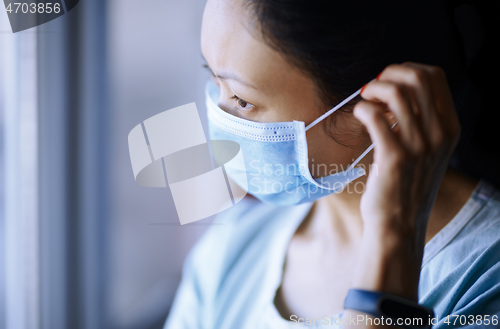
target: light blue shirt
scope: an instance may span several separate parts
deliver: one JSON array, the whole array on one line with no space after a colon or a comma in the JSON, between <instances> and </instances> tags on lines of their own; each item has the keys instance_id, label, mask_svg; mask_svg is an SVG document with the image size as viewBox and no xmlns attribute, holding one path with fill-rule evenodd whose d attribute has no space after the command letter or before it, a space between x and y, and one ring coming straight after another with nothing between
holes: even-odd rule
<instances>
[{"instance_id":1,"label":"light blue shirt","mask_svg":"<svg viewBox=\"0 0 500 329\"><path fill-rule=\"evenodd\" d=\"M192 249L184 264L182 280L176 294L175 300L164 328L169 329L205 328L224 329L272 329L305 327L280 316L273 302L276 291L280 285L286 252L290 240L299 225L310 210L312 203L286 207L279 207L262 203L249 197L216 217L214 223ZM460 321L471 321L469 315L489 315L490 324L484 328L500 328L500 193L485 182L480 182L470 198L455 217L435 236L425 246L419 286L419 302L433 309L439 322L434 329L460 327ZM319 328L341 328L342 314L331 314L311 326ZM449 317L449 324L444 322L449 314L463 317ZM493 315L497 316L498 324L492 325Z\"/></svg>"}]
</instances>

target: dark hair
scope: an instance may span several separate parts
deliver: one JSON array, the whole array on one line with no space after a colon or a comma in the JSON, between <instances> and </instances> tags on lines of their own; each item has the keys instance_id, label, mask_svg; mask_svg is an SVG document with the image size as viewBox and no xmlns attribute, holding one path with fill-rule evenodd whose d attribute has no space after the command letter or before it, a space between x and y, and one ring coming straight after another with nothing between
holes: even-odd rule
<instances>
[{"instance_id":1,"label":"dark hair","mask_svg":"<svg viewBox=\"0 0 500 329\"><path fill-rule=\"evenodd\" d=\"M310 76L316 83L320 97L327 110L374 78L389 64L411 61L440 66L446 71L449 81L455 82L459 81L464 68L464 54L453 18L453 12L449 5L442 1L419 0L415 1L372 1L264 0L249 0L247 4L254 18L251 30L258 31L268 45L286 56L289 61ZM339 130L334 124L339 114L329 117L333 122L325 126L333 138L339 142L338 134L331 133ZM339 113L351 111L353 107L345 106Z\"/></svg>"}]
</instances>

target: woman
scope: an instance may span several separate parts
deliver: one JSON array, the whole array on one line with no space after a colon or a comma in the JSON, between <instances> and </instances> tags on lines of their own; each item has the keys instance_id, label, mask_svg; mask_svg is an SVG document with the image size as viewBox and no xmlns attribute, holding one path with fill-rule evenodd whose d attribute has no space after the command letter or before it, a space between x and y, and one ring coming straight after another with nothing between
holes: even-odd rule
<instances>
[{"instance_id":1,"label":"woman","mask_svg":"<svg viewBox=\"0 0 500 329\"><path fill-rule=\"evenodd\" d=\"M211 139L229 139L238 142L245 158L246 177L227 167L227 175L257 198L247 198L220 215L215 221L226 224L211 227L190 253L184 267L183 278L165 328L283 328L304 325L351 328L392 327L393 322L380 322L388 313L392 320L425 317L436 327L479 326L496 327L500 311L500 194L487 183L471 180L448 169L448 162L461 131L451 94L460 94L463 60L449 8L442 2L347 3L304 1L238 0L208 0L203 17L201 49L213 76L207 87L207 102ZM388 308L381 309L380 298L389 300ZM406 323L410 329L419 325Z\"/></svg>"}]
</instances>

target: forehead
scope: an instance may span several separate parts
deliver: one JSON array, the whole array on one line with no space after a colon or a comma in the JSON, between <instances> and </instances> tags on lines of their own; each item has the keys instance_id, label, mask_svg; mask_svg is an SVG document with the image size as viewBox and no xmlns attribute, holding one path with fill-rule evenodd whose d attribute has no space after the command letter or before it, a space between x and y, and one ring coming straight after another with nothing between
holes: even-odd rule
<instances>
[{"instance_id":1,"label":"forehead","mask_svg":"<svg viewBox=\"0 0 500 329\"><path fill-rule=\"evenodd\" d=\"M257 33L251 32L249 11L245 6L245 0L209 0L206 5L203 17L201 36L201 48L204 56L214 73L225 72L235 73L251 83L264 88L278 82L277 80L286 79L289 75L292 68L280 54L271 48L260 39Z\"/></svg>"}]
</instances>

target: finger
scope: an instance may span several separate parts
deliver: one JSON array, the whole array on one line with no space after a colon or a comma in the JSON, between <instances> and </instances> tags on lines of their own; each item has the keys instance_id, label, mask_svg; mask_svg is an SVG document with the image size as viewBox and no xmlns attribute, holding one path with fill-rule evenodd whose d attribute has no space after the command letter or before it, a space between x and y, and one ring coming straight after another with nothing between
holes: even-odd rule
<instances>
[{"instance_id":1,"label":"finger","mask_svg":"<svg viewBox=\"0 0 500 329\"><path fill-rule=\"evenodd\" d=\"M379 101L385 103L390 111L394 114L398 123L400 135L403 143L408 150L414 152L419 152L426 146L420 126L416 119L408 89L404 85L386 81L382 81L382 75L379 81L375 81L368 84L363 92L362 97L368 100Z\"/></svg>"},{"instance_id":2,"label":"finger","mask_svg":"<svg viewBox=\"0 0 500 329\"><path fill-rule=\"evenodd\" d=\"M376 153L380 151L380 154L390 154L395 149L402 148L383 113L384 109L383 104L379 104L365 100L361 100L355 105L353 113L356 118L365 126L373 142L376 146Z\"/></svg>"},{"instance_id":3,"label":"finger","mask_svg":"<svg viewBox=\"0 0 500 329\"><path fill-rule=\"evenodd\" d=\"M415 63L403 63L407 66L425 73L426 78L425 82L433 94L435 112L439 125L439 129L435 124L431 124L431 131L430 133L432 144L440 143L445 139L458 137L460 130L460 126L456 112L453 104L453 100L447 83L446 76L443 70L436 66L432 66Z\"/></svg>"},{"instance_id":4,"label":"finger","mask_svg":"<svg viewBox=\"0 0 500 329\"><path fill-rule=\"evenodd\" d=\"M384 80L400 83L406 85L410 92L409 92L419 127L419 128L425 136L430 136L431 132L438 128L440 123L436 107L435 97L435 93L431 87L428 71L420 67L420 64L414 65L414 63L406 63L401 65L390 65L382 73Z\"/></svg>"},{"instance_id":5,"label":"finger","mask_svg":"<svg viewBox=\"0 0 500 329\"><path fill-rule=\"evenodd\" d=\"M442 114L442 122L444 126L452 129L459 128L458 118L455 109L452 95L450 90L448 84L444 70L439 67L435 66L425 66L431 77L430 81L431 87L435 91L435 96L436 106L438 110L438 113Z\"/></svg>"},{"instance_id":6,"label":"finger","mask_svg":"<svg viewBox=\"0 0 500 329\"><path fill-rule=\"evenodd\" d=\"M426 65L418 63L411 62L407 62L402 64L402 65L426 72L427 81L431 87L431 90L434 91L434 98L439 104L444 106L439 106L439 110L448 111L453 107L453 101L451 93L449 89L445 73L443 69L437 66Z\"/></svg>"}]
</instances>

